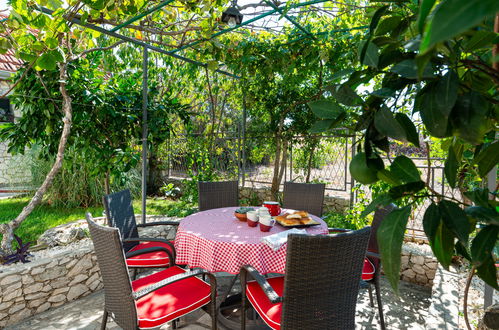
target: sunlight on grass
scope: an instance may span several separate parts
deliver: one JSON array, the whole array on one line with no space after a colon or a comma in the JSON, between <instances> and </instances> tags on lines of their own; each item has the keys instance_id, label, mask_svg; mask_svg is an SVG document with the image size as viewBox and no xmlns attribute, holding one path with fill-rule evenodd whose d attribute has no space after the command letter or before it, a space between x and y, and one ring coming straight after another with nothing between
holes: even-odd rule
<instances>
[{"instance_id":1,"label":"sunlight on grass","mask_svg":"<svg viewBox=\"0 0 499 330\"><path fill-rule=\"evenodd\" d=\"M103 207L99 206L87 208L72 208L54 207L47 204L42 204L35 208L34 210L15 232L25 242L35 242L40 235L48 229L63 224L84 218L86 212L90 212L94 217L99 217L103 215ZM154 215L162 215L183 217L196 211L195 205L189 204L183 202L160 199L147 199L147 214ZM20 198L0 199L0 223L8 222L14 219L28 203L30 199L26 197ZM132 203L136 214L140 214L142 209L140 200L136 200Z\"/></svg>"}]
</instances>

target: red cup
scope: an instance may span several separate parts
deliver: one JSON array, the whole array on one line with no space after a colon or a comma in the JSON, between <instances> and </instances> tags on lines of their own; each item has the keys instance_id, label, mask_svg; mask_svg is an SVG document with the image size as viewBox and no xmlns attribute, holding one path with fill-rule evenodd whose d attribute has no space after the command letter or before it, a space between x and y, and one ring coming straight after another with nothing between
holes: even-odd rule
<instances>
[{"instance_id":1,"label":"red cup","mask_svg":"<svg viewBox=\"0 0 499 330\"><path fill-rule=\"evenodd\" d=\"M280 214L281 213L281 209L278 202L270 201L265 201L263 204L263 206L269 209L269 212L271 216L276 216Z\"/></svg>"},{"instance_id":2,"label":"red cup","mask_svg":"<svg viewBox=\"0 0 499 330\"><path fill-rule=\"evenodd\" d=\"M247 219L247 223L249 227L256 227L258 225L258 221L254 221L248 218Z\"/></svg>"},{"instance_id":3,"label":"red cup","mask_svg":"<svg viewBox=\"0 0 499 330\"><path fill-rule=\"evenodd\" d=\"M266 232L270 231L270 230L272 227L273 226L267 225L260 223L260 229L262 232Z\"/></svg>"}]
</instances>

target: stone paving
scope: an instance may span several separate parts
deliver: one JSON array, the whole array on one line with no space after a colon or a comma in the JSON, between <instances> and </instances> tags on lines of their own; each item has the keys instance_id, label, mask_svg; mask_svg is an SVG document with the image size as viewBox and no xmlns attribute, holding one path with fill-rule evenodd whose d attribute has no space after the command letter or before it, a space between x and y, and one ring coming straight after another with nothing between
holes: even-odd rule
<instances>
[{"instance_id":1,"label":"stone paving","mask_svg":"<svg viewBox=\"0 0 499 330\"><path fill-rule=\"evenodd\" d=\"M82 329L89 330L100 329L100 325L104 300L103 290L86 297L34 316L6 329L46 330L65 329ZM384 303L385 319L388 329L425 329L425 319L427 318L431 295L431 289L404 282L400 282L400 296L395 295L391 290L387 281L382 278L382 298ZM369 296L367 290L361 290L358 301L356 321L356 329L379 329L377 309L369 306ZM210 329L210 317L202 311L197 311L181 319L179 328L190 330ZM222 288L228 284L230 278L222 274L217 276ZM120 328L113 322L108 322L107 329L114 330ZM160 329L172 329L169 324Z\"/></svg>"}]
</instances>

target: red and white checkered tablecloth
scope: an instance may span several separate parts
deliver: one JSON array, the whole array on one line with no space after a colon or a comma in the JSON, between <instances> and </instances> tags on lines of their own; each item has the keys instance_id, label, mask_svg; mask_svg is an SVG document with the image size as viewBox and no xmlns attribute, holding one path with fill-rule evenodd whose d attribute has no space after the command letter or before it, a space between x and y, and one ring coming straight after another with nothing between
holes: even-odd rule
<instances>
[{"instance_id":1,"label":"red and white checkered tablecloth","mask_svg":"<svg viewBox=\"0 0 499 330\"><path fill-rule=\"evenodd\" d=\"M234 215L235 206L204 211L189 216L182 220L178 228L175 240L175 247L177 252L176 263L181 264L188 264L191 268L199 267L212 272L226 272L234 274L239 273L241 266L248 264L254 266L261 274L274 273L284 273L285 269L286 249L286 243L277 251L273 251L270 247L260 241L262 237L274 234L287 229L277 224L268 232L261 232L259 227L249 227L246 222L239 221ZM318 217L311 215L313 219L319 221L321 225L305 228L309 234L328 234L326 223Z\"/></svg>"}]
</instances>

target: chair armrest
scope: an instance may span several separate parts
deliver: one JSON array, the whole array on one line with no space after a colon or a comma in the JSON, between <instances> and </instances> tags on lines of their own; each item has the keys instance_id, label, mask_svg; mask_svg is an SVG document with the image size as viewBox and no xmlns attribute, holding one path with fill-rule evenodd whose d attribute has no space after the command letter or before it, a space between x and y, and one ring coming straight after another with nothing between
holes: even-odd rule
<instances>
[{"instance_id":1,"label":"chair armrest","mask_svg":"<svg viewBox=\"0 0 499 330\"><path fill-rule=\"evenodd\" d=\"M127 238L122 240L122 242L160 242L165 244L168 245L173 253L172 257L170 251L167 251L167 249L164 249L167 253L172 259L170 259L174 261L176 258L176 251L174 245L169 241L164 239L152 238L146 238L148 237L141 238L137 237L139 238Z\"/></svg>"},{"instance_id":2,"label":"chair armrest","mask_svg":"<svg viewBox=\"0 0 499 330\"><path fill-rule=\"evenodd\" d=\"M178 226L180 223L180 221L158 221L160 222L155 222L140 224L135 225L138 227L147 227L163 225L167 225Z\"/></svg>"},{"instance_id":3,"label":"chair armrest","mask_svg":"<svg viewBox=\"0 0 499 330\"><path fill-rule=\"evenodd\" d=\"M240 271L241 281L241 285L245 291L247 280L247 274L249 273L254 280L258 283L266 295L272 303L277 303L282 302L283 299L277 293L268 282L266 278L257 271L256 269L249 265L242 266Z\"/></svg>"},{"instance_id":4,"label":"chair armrest","mask_svg":"<svg viewBox=\"0 0 499 330\"><path fill-rule=\"evenodd\" d=\"M163 287L179 281L183 280L187 278L205 274L209 276L211 289L213 294L213 290L216 290L217 285L216 284L216 279L213 274L205 270L197 269L198 270L191 271L176 275L170 277L149 286L139 291L132 293L134 299L137 300L146 295L150 293Z\"/></svg>"},{"instance_id":5,"label":"chair armrest","mask_svg":"<svg viewBox=\"0 0 499 330\"><path fill-rule=\"evenodd\" d=\"M340 233L352 231L350 229L336 228L328 228L328 232L331 233L336 233L334 232Z\"/></svg>"},{"instance_id":6,"label":"chair armrest","mask_svg":"<svg viewBox=\"0 0 499 330\"><path fill-rule=\"evenodd\" d=\"M152 252L161 251L165 252L168 256L169 260L169 267L175 265L175 258L171 251L163 247L148 247L150 248L146 248L125 253L125 257L128 258ZM142 266L130 266L130 265L127 267L132 268L142 268Z\"/></svg>"}]
</instances>

